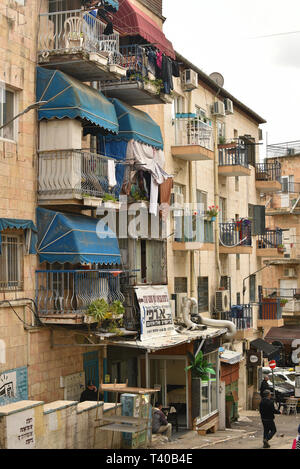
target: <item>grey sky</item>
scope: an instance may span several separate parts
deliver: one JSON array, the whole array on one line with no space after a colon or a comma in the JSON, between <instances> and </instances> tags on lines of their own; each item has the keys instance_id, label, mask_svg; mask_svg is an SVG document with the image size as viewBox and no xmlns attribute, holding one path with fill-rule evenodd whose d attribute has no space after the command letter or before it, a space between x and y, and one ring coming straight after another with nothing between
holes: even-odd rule
<instances>
[{"instance_id":1,"label":"grey sky","mask_svg":"<svg viewBox=\"0 0 300 469\"><path fill-rule=\"evenodd\" d=\"M298 106L300 102L300 33L260 38L263 36L300 30L300 0L214 0L210 1L196 0L163 0L163 13L167 18L164 27L165 34L172 42L175 49L207 74L217 71L224 76L224 88L268 121L262 126L265 137L268 133L268 143L276 143L300 139Z\"/></svg>"}]
</instances>

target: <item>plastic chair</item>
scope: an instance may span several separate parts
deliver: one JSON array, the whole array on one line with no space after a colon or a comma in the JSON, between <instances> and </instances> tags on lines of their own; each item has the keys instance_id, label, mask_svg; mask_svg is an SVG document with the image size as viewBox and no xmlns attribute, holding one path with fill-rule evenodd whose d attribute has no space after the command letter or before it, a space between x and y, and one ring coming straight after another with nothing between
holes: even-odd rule
<instances>
[{"instance_id":1,"label":"plastic chair","mask_svg":"<svg viewBox=\"0 0 300 469\"><path fill-rule=\"evenodd\" d=\"M82 20L83 19L78 16L73 16L75 17L70 17L64 21L64 26L65 44L67 49L77 47L82 47L83 41L82 24Z\"/></svg>"},{"instance_id":2,"label":"plastic chair","mask_svg":"<svg viewBox=\"0 0 300 469\"><path fill-rule=\"evenodd\" d=\"M297 409L298 399L291 398L287 398L285 404L284 409L287 415L291 414L292 413L297 414Z\"/></svg>"}]
</instances>

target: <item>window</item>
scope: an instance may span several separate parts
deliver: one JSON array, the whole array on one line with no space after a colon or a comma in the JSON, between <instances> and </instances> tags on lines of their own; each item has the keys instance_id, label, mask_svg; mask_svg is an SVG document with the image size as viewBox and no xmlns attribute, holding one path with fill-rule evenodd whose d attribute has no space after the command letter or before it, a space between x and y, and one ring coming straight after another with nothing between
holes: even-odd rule
<instances>
[{"instance_id":1,"label":"window","mask_svg":"<svg viewBox=\"0 0 300 469\"><path fill-rule=\"evenodd\" d=\"M225 123L220 121L217 121L217 129L218 139L218 143L221 144L225 143L226 139L225 138Z\"/></svg>"},{"instance_id":2,"label":"window","mask_svg":"<svg viewBox=\"0 0 300 469\"><path fill-rule=\"evenodd\" d=\"M136 269L138 270L137 275L137 283L162 284L166 284L166 252L165 254L166 247L166 243L163 241L145 240L143 239L136 242Z\"/></svg>"},{"instance_id":3,"label":"window","mask_svg":"<svg viewBox=\"0 0 300 469\"><path fill-rule=\"evenodd\" d=\"M239 305L241 304L241 295L239 291L236 295L236 304Z\"/></svg>"},{"instance_id":4,"label":"window","mask_svg":"<svg viewBox=\"0 0 300 469\"><path fill-rule=\"evenodd\" d=\"M174 280L174 293L187 293L187 277L175 277Z\"/></svg>"},{"instance_id":5,"label":"window","mask_svg":"<svg viewBox=\"0 0 300 469\"><path fill-rule=\"evenodd\" d=\"M250 292L250 302L255 302L256 300L256 275L252 274L251 276L250 274L249 284L250 284L249 288Z\"/></svg>"},{"instance_id":6,"label":"window","mask_svg":"<svg viewBox=\"0 0 300 469\"><path fill-rule=\"evenodd\" d=\"M248 204L248 218L251 222L251 231L252 235L264 234L265 232L265 206L261 205L258 205Z\"/></svg>"},{"instance_id":7,"label":"window","mask_svg":"<svg viewBox=\"0 0 300 469\"><path fill-rule=\"evenodd\" d=\"M198 207L197 207L201 212L202 214L203 210L205 213L207 210L207 192L200 190L196 190L197 204Z\"/></svg>"},{"instance_id":8,"label":"window","mask_svg":"<svg viewBox=\"0 0 300 469\"><path fill-rule=\"evenodd\" d=\"M24 247L23 236L12 234L2 234L1 252L0 259L0 291L21 290L23 287L23 257Z\"/></svg>"},{"instance_id":9,"label":"window","mask_svg":"<svg viewBox=\"0 0 300 469\"><path fill-rule=\"evenodd\" d=\"M239 190L239 178L237 175L235 178L235 191L238 192Z\"/></svg>"},{"instance_id":10,"label":"window","mask_svg":"<svg viewBox=\"0 0 300 469\"><path fill-rule=\"evenodd\" d=\"M207 312L209 309L209 298L208 281L208 277L198 277L198 311L201 312Z\"/></svg>"},{"instance_id":11,"label":"window","mask_svg":"<svg viewBox=\"0 0 300 469\"><path fill-rule=\"evenodd\" d=\"M236 254L236 270L240 270L240 254Z\"/></svg>"},{"instance_id":12,"label":"window","mask_svg":"<svg viewBox=\"0 0 300 469\"><path fill-rule=\"evenodd\" d=\"M5 123L10 121L14 116L16 112L15 96L14 92L9 90L4 87L0 87L0 126L4 125ZM15 140L16 128L16 121L14 121L7 125L2 129L0 131L0 137L11 140Z\"/></svg>"},{"instance_id":13,"label":"window","mask_svg":"<svg viewBox=\"0 0 300 469\"><path fill-rule=\"evenodd\" d=\"M184 113L185 111L185 102L183 97L178 95L175 95L173 102L172 112L173 116L171 117L175 118L177 113Z\"/></svg>"},{"instance_id":14,"label":"window","mask_svg":"<svg viewBox=\"0 0 300 469\"><path fill-rule=\"evenodd\" d=\"M226 221L226 199L222 197L220 197L219 200L219 222L221 223L225 223Z\"/></svg>"},{"instance_id":15,"label":"window","mask_svg":"<svg viewBox=\"0 0 300 469\"><path fill-rule=\"evenodd\" d=\"M201 379L200 382L201 389L200 390L200 416L201 420L205 419L216 412L218 408L218 363L217 365L218 357L218 352L214 352L203 356L208 363L211 363L213 369L215 370L216 374L214 375L209 374L208 380Z\"/></svg>"}]
</instances>

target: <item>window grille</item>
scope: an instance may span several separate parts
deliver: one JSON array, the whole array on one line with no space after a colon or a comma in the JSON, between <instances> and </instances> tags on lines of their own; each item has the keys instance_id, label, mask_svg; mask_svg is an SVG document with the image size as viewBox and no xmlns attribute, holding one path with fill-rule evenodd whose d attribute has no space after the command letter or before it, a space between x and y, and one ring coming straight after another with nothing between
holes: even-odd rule
<instances>
[{"instance_id":1,"label":"window grille","mask_svg":"<svg viewBox=\"0 0 300 469\"><path fill-rule=\"evenodd\" d=\"M0 257L0 291L8 291L23 290L23 255L24 245L22 237L17 235L2 235L2 244L1 242L2 251Z\"/></svg>"}]
</instances>

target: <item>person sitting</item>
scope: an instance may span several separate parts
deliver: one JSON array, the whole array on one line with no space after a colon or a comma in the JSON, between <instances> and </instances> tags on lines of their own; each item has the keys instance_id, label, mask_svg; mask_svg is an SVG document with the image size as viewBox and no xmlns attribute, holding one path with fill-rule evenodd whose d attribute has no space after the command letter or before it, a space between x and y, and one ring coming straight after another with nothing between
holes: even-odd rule
<instances>
[{"instance_id":1,"label":"person sitting","mask_svg":"<svg viewBox=\"0 0 300 469\"><path fill-rule=\"evenodd\" d=\"M83 391L80 397L80 402L89 401L97 401L98 399L98 392L97 388L94 384L92 380L88 381L86 389ZM99 395L99 399L100 401L100 397Z\"/></svg>"},{"instance_id":2,"label":"person sitting","mask_svg":"<svg viewBox=\"0 0 300 469\"><path fill-rule=\"evenodd\" d=\"M167 419L165 415L162 411L162 405L159 401L154 408L153 406L152 415L152 433L155 434L162 433L160 434L165 434L168 438L169 442L171 440L172 430L172 424L168 423Z\"/></svg>"}]
</instances>

